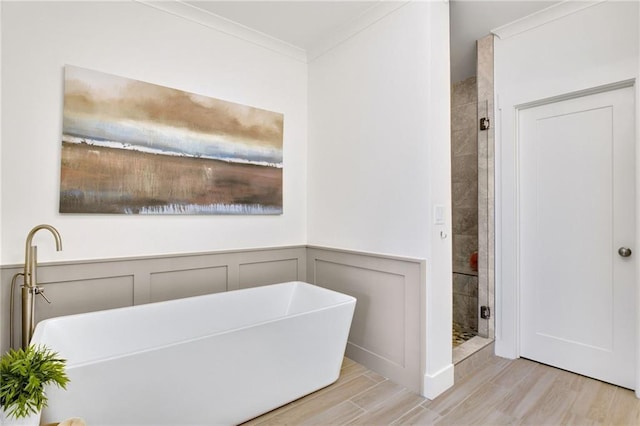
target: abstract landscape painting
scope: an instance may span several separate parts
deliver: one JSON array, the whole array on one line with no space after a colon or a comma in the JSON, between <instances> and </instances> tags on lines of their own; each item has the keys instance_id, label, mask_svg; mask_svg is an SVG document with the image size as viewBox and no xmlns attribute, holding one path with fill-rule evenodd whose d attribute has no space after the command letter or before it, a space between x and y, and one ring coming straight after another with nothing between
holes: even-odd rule
<instances>
[{"instance_id":1,"label":"abstract landscape painting","mask_svg":"<svg viewBox=\"0 0 640 426\"><path fill-rule=\"evenodd\" d=\"M283 130L283 114L276 113L200 95L76 67L65 66L65 77L61 169L60 213L170 214L282 214Z\"/></svg>"}]
</instances>

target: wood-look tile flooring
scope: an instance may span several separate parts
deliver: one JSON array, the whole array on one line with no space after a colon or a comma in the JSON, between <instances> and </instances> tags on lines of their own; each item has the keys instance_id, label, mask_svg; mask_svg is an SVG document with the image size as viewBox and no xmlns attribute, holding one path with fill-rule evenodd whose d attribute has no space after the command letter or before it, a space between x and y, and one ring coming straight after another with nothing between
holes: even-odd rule
<instances>
[{"instance_id":1,"label":"wood-look tile flooring","mask_svg":"<svg viewBox=\"0 0 640 426\"><path fill-rule=\"evenodd\" d=\"M632 391L523 359L509 360L491 356L485 364L459 381L456 385L434 400L430 401L384 378L349 359L345 359L339 380L332 385L250 421L244 426L267 425L506 425L516 424L539 425L640 425L640 402Z\"/></svg>"}]
</instances>

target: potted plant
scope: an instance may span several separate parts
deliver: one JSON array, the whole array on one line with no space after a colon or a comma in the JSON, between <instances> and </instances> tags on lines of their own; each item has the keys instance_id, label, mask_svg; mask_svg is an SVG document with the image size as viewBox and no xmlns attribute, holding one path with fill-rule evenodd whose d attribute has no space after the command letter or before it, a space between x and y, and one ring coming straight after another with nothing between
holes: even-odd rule
<instances>
[{"instance_id":1,"label":"potted plant","mask_svg":"<svg viewBox=\"0 0 640 426\"><path fill-rule=\"evenodd\" d=\"M66 360L59 358L58 354L43 346L36 346L30 345L26 349L10 350L0 358L0 409L1 419L8 424L38 425L42 409L47 405L47 398L45 394L45 386L53 384L65 389L69 380L65 371Z\"/></svg>"}]
</instances>

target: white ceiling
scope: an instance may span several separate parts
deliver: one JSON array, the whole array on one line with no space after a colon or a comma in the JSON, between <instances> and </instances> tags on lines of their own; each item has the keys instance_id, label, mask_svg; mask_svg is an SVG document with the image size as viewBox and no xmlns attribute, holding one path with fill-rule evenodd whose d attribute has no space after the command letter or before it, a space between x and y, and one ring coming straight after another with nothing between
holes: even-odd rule
<instances>
[{"instance_id":1,"label":"white ceiling","mask_svg":"<svg viewBox=\"0 0 640 426\"><path fill-rule=\"evenodd\" d=\"M330 1L310 1L306 0L282 1L240 1L182 0L185 4L219 16L248 28L302 49L309 51L336 32L344 28L365 14L390 2L404 3L404 0L385 0L363 1L356 0ZM451 42L451 69L452 81L459 81L475 74L475 40L489 34L490 30L518 19L554 4L559 1L522 0L500 1L468 0L450 0Z\"/></svg>"},{"instance_id":2,"label":"white ceiling","mask_svg":"<svg viewBox=\"0 0 640 426\"><path fill-rule=\"evenodd\" d=\"M312 48L335 29L342 27L378 4L381 0L369 1L224 1L187 0L186 3L222 17L297 47L307 50Z\"/></svg>"}]
</instances>

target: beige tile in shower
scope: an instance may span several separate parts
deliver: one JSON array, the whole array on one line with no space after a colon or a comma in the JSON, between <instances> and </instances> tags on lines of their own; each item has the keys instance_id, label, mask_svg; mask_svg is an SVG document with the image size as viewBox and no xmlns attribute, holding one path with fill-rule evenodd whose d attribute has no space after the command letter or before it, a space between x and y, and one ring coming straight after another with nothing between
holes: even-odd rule
<instances>
[{"instance_id":1,"label":"beige tile in shower","mask_svg":"<svg viewBox=\"0 0 640 426\"><path fill-rule=\"evenodd\" d=\"M467 334L466 339L471 331L477 331L478 321L476 313L477 309L477 298L475 297L457 294L453 294L453 308L452 312L454 325L460 328L460 333Z\"/></svg>"},{"instance_id":2,"label":"beige tile in shower","mask_svg":"<svg viewBox=\"0 0 640 426\"><path fill-rule=\"evenodd\" d=\"M477 101L476 78L477 77L473 76L459 82L454 82L452 85L452 90L451 101L452 107L454 107L465 104L474 103Z\"/></svg>"},{"instance_id":3,"label":"beige tile in shower","mask_svg":"<svg viewBox=\"0 0 640 426\"><path fill-rule=\"evenodd\" d=\"M477 129L476 119L477 115L477 102L460 105L452 108L451 113L451 130L467 130L474 133Z\"/></svg>"},{"instance_id":4,"label":"beige tile in shower","mask_svg":"<svg viewBox=\"0 0 640 426\"><path fill-rule=\"evenodd\" d=\"M470 182L452 182L452 204L454 209L462 208L473 209L477 212L477 185L475 181Z\"/></svg>"},{"instance_id":5,"label":"beige tile in shower","mask_svg":"<svg viewBox=\"0 0 640 426\"><path fill-rule=\"evenodd\" d=\"M473 235L458 235L454 234L452 239L453 249L453 270L454 272L474 274L469 263L469 259L472 253L478 250L477 236Z\"/></svg>"},{"instance_id":6,"label":"beige tile in shower","mask_svg":"<svg viewBox=\"0 0 640 426\"><path fill-rule=\"evenodd\" d=\"M451 172L451 179L453 183L464 183L472 185L477 185L478 172L477 157L473 155L464 155L462 156L452 157Z\"/></svg>"},{"instance_id":7,"label":"beige tile in shower","mask_svg":"<svg viewBox=\"0 0 640 426\"><path fill-rule=\"evenodd\" d=\"M494 56L493 35L488 35L477 41L477 82L478 91L477 95L479 100L484 99L493 98L494 72Z\"/></svg>"},{"instance_id":8,"label":"beige tile in shower","mask_svg":"<svg viewBox=\"0 0 640 426\"><path fill-rule=\"evenodd\" d=\"M453 273L453 293L468 296L477 296L477 276L472 276L464 274Z\"/></svg>"},{"instance_id":9,"label":"beige tile in shower","mask_svg":"<svg viewBox=\"0 0 640 426\"><path fill-rule=\"evenodd\" d=\"M452 209L452 234L471 235L477 235L478 231L478 215L477 208L473 207L465 208L460 207Z\"/></svg>"},{"instance_id":10,"label":"beige tile in shower","mask_svg":"<svg viewBox=\"0 0 640 426\"><path fill-rule=\"evenodd\" d=\"M477 155L477 139L476 128L464 129L453 130L451 133L451 146L452 156L467 155Z\"/></svg>"}]
</instances>

